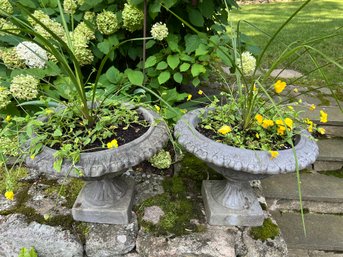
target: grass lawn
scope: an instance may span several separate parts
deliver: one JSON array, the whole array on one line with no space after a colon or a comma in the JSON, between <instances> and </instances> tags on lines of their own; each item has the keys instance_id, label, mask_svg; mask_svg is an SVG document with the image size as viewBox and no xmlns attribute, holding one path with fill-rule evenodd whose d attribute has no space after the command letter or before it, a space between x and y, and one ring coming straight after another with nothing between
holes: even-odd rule
<instances>
[{"instance_id":1,"label":"grass lawn","mask_svg":"<svg viewBox=\"0 0 343 257\"><path fill-rule=\"evenodd\" d=\"M272 62L281 54L286 45L298 40L302 41L313 37L324 36L333 32L343 25L343 0L312 0L283 30L278 36L265 55L264 66L269 67ZM264 4L243 5L240 9L232 11L232 19L236 24L238 20L246 20L269 34L273 34L278 28L304 1L295 1L291 2L284 2ZM316 44L315 47L326 55L331 57L343 65L343 27L339 33L339 35ZM242 21L240 30L251 37L261 49L267 43L268 37L264 34ZM325 67L325 72L330 82L334 84L335 88L343 88L342 82L343 80L343 71L333 66ZM295 63L291 64L290 68L295 69L303 73L307 73L313 69L313 64L310 58L303 56ZM311 83L319 83L322 78L319 72L316 72L311 75ZM324 60L320 57L320 63L325 64Z\"/></svg>"}]
</instances>

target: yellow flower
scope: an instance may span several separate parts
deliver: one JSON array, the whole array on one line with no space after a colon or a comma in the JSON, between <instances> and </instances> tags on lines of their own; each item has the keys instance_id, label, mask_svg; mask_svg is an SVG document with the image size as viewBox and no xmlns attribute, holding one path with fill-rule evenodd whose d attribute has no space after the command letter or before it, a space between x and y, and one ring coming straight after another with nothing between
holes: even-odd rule
<instances>
[{"instance_id":1,"label":"yellow flower","mask_svg":"<svg viewBox=\"0 0 343 257\"><path fill-rule=\"evenodd\" d=\"M260 114L256 114L255 118L259 124L262 124L263 118L264 117Z\"/></svg>"},{"instance_id":2,"label":"yellow flower","mask_svg":"<svg viewBox=\"0 0 343 257\"><path fill-rule=\"evenodd\" d=\"M52 114L53 112L54 114L54 111L50 109L45 109L45 113L48 115Z\"/></svg>"},{"instance_id":3,"label":"yellow flower","mask_svg":"<svg viewBox=\"0 0 343 257\"><path fill-rule=\"evenodd\" d=\"M257 91L257 87L254 83L253 87L253 91Z\"/></svg>"},{"instance_id":4,"label":"yellow flower","mask_svg":"<svg viewBox=\"0 0 343 257\"><path fill-rule=\"evenodd\" d=\"M6 191L5 196L6 199L13 201L14 197L14 195L13 191Z\"/></svg>"},{"instance_id":5,"label":"yellow flower","mask_svg":"<svg viewBox=\"0 0 343 257\"><path fill-rule=\"evenodd\" d=\"M265 119L264 121L263 119L262 126L263 128L268 129L266 128L270 127L274 125L274 122L271 120Z\"/></svg>"},{"instance_id":6,"label":"yellow flower","mask_svg":"<svg viewBox=\"0 0 343 257\"><path fill-rule=\"evenodd\" d=\"M274 89L277 94L279 94L284 90L286 86L286 82L281 82L283 81L279 80L274 84Z\"/></svg>"},{"instance_id":7,"label":"yellow flower","mask_svg":"<svg viewBox=\"0 0 343 257\"><path fill-rule=\"evenodd\" d=\"M154 105L155 108L157 112L159 112L161 108L157 105Z\"/></svg>"},{"instance_id":8,"label":"yellow flower","mask_svg":"<svg viewBox=\"0 0 343 257\"><path fill-rule=\"evenodd\" d=\"M192 95L190 94L188 94L187 99L187 101L190 101L192 99Z\"/></svg>"},{"instance_id":9,"label":"yellow flower","mask_svg":"<svg viewBox=\"0 0 343 257\"><path fill-rule=\"evenodd\" d=\"M33 153L31 156L30 154L30 157L33 161L35 157L35 156Z\"/></svg>"},{"instance_id":10,"label":"yellow flower","mask_svg":"<svg viewBox=\"0 0 343 257\"><path fill-rule=\"evenodd\" d=\"M260 137L259 133L256 133L255 136L258 140Z\"/></svg>"},{"instance_id":11,"label":"yellow flower","mask_svg":"<svg viewBox=\"0 0 343 257\"><path fill-rule=\"evenodd\" d=\"M269 151L269 152L271 159L272 159L276 158L279 154L277 151Z\"/></svg>"},{"instance_id":12,"label":"yellow flower","mask_svg":"<svg viewBox=\"0 0 343 257\"><path fill-rule=\"evenodd\" d=\"M118 148L118 141L115 139L114 138L111 142L107 143L107 148L111 149L112 148Z\"/></svg>"},{"instance_id":13,"label":"yellow flower","mask_svg":"<svg viewBox=\"0 0 343 257\"><path fill-rule=\"evenodd\" d=\"M308 132L312 133L313 131L313 125L314 125L312 121L310 119L306 118L304 121L305 123L309 125L307 129L308 131Z\"/></svg>"},{"instance_id":14,"label":"yellow flower","mask_svg":"<svg viewBox=\"0 0 343 257\"><path fill-rule=\"evenodd\" d=\"M309 108L309 110L313 111L313 109L314 111L316 107L313 103Z\"/></svg>"},{"instance_id":15,"label":"yellow flower","mask_svg":"<svg viewBox=\"0 0 343 257\"><path fill-rule=\"evenodd\" d=\"M279 126L277 129L277 134L280 135L284 135L286 128L283 126Z\"/></svg>"},{"instance_id":16,"label":"yellow flower","mask_svg":"<svg viewBox=\"0 0 343 257\"><path fill-rule=\"evenodd\" d=\"M325 130L324 128L319 128L317 129L318 133L319 133L323 135L324 135L326 131Z\"/></svg>"},{"instance_id":17,"label":"yellow flower","mask_svg":"<svg viewBox=\"0 0 343 257\"><path fill-rule=\"evenodd\" d=\"M202 89L201 91L200 89L198 92L199 95L202 95L203 93Z\"/></svg>"},{"instance_id":18,"label":"yellow flower","mask_svg":"<svg viewBox=\"0 0 343 257\"><path fill-rule=\"evenodd\" d=\"M5 119L5 120L7 123L11 121L12 117L11 119L11 115L7 115Z\"/></svg>"},{"instance_id":19,"label":"yellow flower","mask_svg":"<svg viewBox=\"0 0 343 257\"><path fill-rule=\"evenodd\" d=\"M230 132L232 131L231 127L227 125L223 125L219 130L218 128L218 133L225 135Z\"/></svg>"},{"instance_id":20,"label":"yellow flower","mask_svg":"<svg viewBox=\"0 0 343 257\"><path fill-rule=\"evenodd\" d=\"M292 119L288 118L284 118L286 119L284 121L288 128L292 129L293 127L293 123Z\"/></svg>"},{"instance_id":21,"label":"yellow flower","mask_svg":"<svg viewBox=\"0 0 343 257\"><path fill-rule=\"evenodd\" d=\"M328 118L328 114L322 110L320 112L320 122L325 123L329 120L326 118Z\"/></svg>"}]
</instances>

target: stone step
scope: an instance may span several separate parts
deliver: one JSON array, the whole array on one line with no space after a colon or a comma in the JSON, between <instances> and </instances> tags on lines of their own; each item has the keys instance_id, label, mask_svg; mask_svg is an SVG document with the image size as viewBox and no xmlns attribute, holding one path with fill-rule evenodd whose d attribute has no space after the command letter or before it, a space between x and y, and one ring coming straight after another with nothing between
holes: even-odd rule
<instances>
[{"instance_id":1,"label":"stone step","mask_svg":"<svg viewBox=\"0 0 343 257\"><path fill-rule=\"evenodd\" d=\"M305 214L305 221L307 234L305 237L303 230L300 213L293 213L289 212L281 213L279 211L271 212L273 217L277 222L285 240L289 248L331 251L343 251L343 216L339 215L317 214Z\"/></svg>"},{"instance_id":2,"label":"stone step","mask_svg":"<svg viewBox=\"0 0 343 257\"><path fill-rule=\"evenodd\" d=\"M288 248L288 257L343 257L343 252L331 251L326 251L312 250L302 249Z\"/></svg>"},{"instance_id":3,"label":"stone step","mask_svg":"<svg viewBox=\"0 0 343 257\"><path fill-rule=\"evenodd\" d=\"M317 106L316 110L311 111L308 106L298 105L300 106L295 106L296 111L303 111L300 113L300 117L304 118L308 118L314 121L315 123L327 126L328 125L339 126L343 126L343 113L338 106ZM320 123L320 110L324 110L328 115L328 122L326 123Z\"/></svg>"},{"instance_id":4,"label":"stone step","mask_svg":"<svg viewBox=\"0 0 343 257\"><path fill-rule=\"evenodd\" d=\"M343 189L342 184L343 180L340 178L320 174L302 173L301 176L301 184L302 196L303 200L312 201L318 201L339 203L343 203ZM285 174L272 176L261 181L262 183L262 194L267 198L277 199L281 199L298 200L299 197L298 194L296 174L294 173Z\"/></svg>"},{"instance_id":5,"label":"stone step","mask_svg":"<svg viewBox=\"0 0 343 257\"><path fill-rule=\"evenodd\" d=\"M322 139L318 141L319 151L319 156L317 160L320 161L332 161L337 162L342 161L343 163L343 138L332 138L328 139Z\"/></svg>"}]
</instances>

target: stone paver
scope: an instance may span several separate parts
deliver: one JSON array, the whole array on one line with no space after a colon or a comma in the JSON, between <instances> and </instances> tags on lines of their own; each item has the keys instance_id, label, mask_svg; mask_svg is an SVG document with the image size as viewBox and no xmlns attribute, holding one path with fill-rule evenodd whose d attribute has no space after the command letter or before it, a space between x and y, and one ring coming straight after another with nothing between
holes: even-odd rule
<instances>
[{"instance_id":1,"label":"stone paver","mask_svg":"<svg viewBox=\"0 0 343 257\"><path fill-rule=\"evenodd\" d=\"M322 139L318 141L319 151L319 156L317 160L322 161L343 161L343 138L335 138L333 139Z\"/></svg>"},{"instance_id":2,"label":"stone paver","mask_svg":"<svg viewBox=\"0 0 343 257\"><path fill-rule=\"evenodd\" d=\"M280 69L276 69L269 75L272 77L277 77L281 79L287 79L298 78L302 76L304 76L299 72L294 70L288 69L283 69L285 70Z\"/></svg>"},{"instance_id":3,"label":"stone paver","mask_svg":"<svg viewBox=\"0 0 343 257\"><path fill-rule=\"evenodd\" d=\"M336 125L343 126L343 112L336 106L317 106L316 110L311 111L308 106L303 106L299 105L294 107L297 111L304 111L299 115L303 118L308 118L316 122L317 123L319 123L320 117L320 110L324 110L328 115L328 122L324 124L327 125Z\"/></svg>"},{"instance_id":4,"label":"stone paver","mask_svg":"<svg viewBox=\"0 0 343 257\"><path fill-rule=\"evenodd\" d=\"M343 203L343 189L342 184L343 180L336 177L319 174L301 174L301 182L302 194L303 200L335 202L339 202ZM267 198L297 200L298 198L297 182L295 173L272 176L266 179L262 180L263 195Z\"/></svg>"},{"instance_id":5,"label":"stone paver","mask_svg":"<svg viewBox=\"0 0 343 257\"><path fill-rule=\"evenodd\" d=\"M272 212L273 218L277 221L286 242L289 248L318 250L335 251L343 251L343 216L337 215L309 214L305 214L305 221L307 234L306 237L304 236L300 213L288 213Z\"/></svg>"}]
</instances>

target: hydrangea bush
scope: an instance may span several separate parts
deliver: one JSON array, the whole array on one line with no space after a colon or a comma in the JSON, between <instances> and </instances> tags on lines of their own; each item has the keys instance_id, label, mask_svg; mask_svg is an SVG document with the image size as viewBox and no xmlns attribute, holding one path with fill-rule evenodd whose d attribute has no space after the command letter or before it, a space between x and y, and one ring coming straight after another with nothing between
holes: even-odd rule
<instances>
[{"instance_id":1,"label":"hydrangea bush","mask_svg":"<svg viewBox=\"0 0 343 257\"><path fill-rule=\"evenodd\" d=\"M224 27L217 24L226 19L226 13L222 12L225 2L230 6L236 5L233 0L211 0L195 1L173 0L164 1L158 0L149 1L145 4L143 0L102 1L98 0L61 0L65 17L60 16L57 1L53 0L37 1L39 0L21 1L1 0L0 5L0 30L0 58L3 62L0 66L0 82L6 93L0 96L5 99L2 103L0 111L3 117L9 114L17 114L22 110L16 105L28 100L37 100L44 96L62 99L72 98L71 93L62 85L68 82L68 78L54 63L58 62L51 53L35 43L23 39L25 31L19 29L5 17L11 14L28 21L30 25L42 37L55 40L50 31L67 43L71 40L73 53L82 68L82 72L87 79L87 83L90 87L95 79L94 71L98 69L103 58L110 53L110 61L106 63L103 74L99 78L99 95L125 87L125 95L136 95L147 101L154 101L157 106L173 105L187 98L187 94L180 92L177 85L184 84L199 85L201 80L208 77L211 64L216 61L231 40L227 34L223 34ZM168 118L176 118L178 110L171 112L163 107L161 111ZM28 76L20 77L24 85L19 85L16 77L20 74L32 76L40 82L30 84L33 78ZM121 45L119 43L132 38L146 38ZM185 23L197 28L203 35L193 32ZM18 89L26 89L30 97L24 97ZM13 83L15 89L6 94ZM112 48L117 44L118 48L113 52ZM65 18L67 29L62 25ZM29 13L22 10L21 3ZM31 90L27 85L33 85Z\"/></svg>"}]
</instances>

